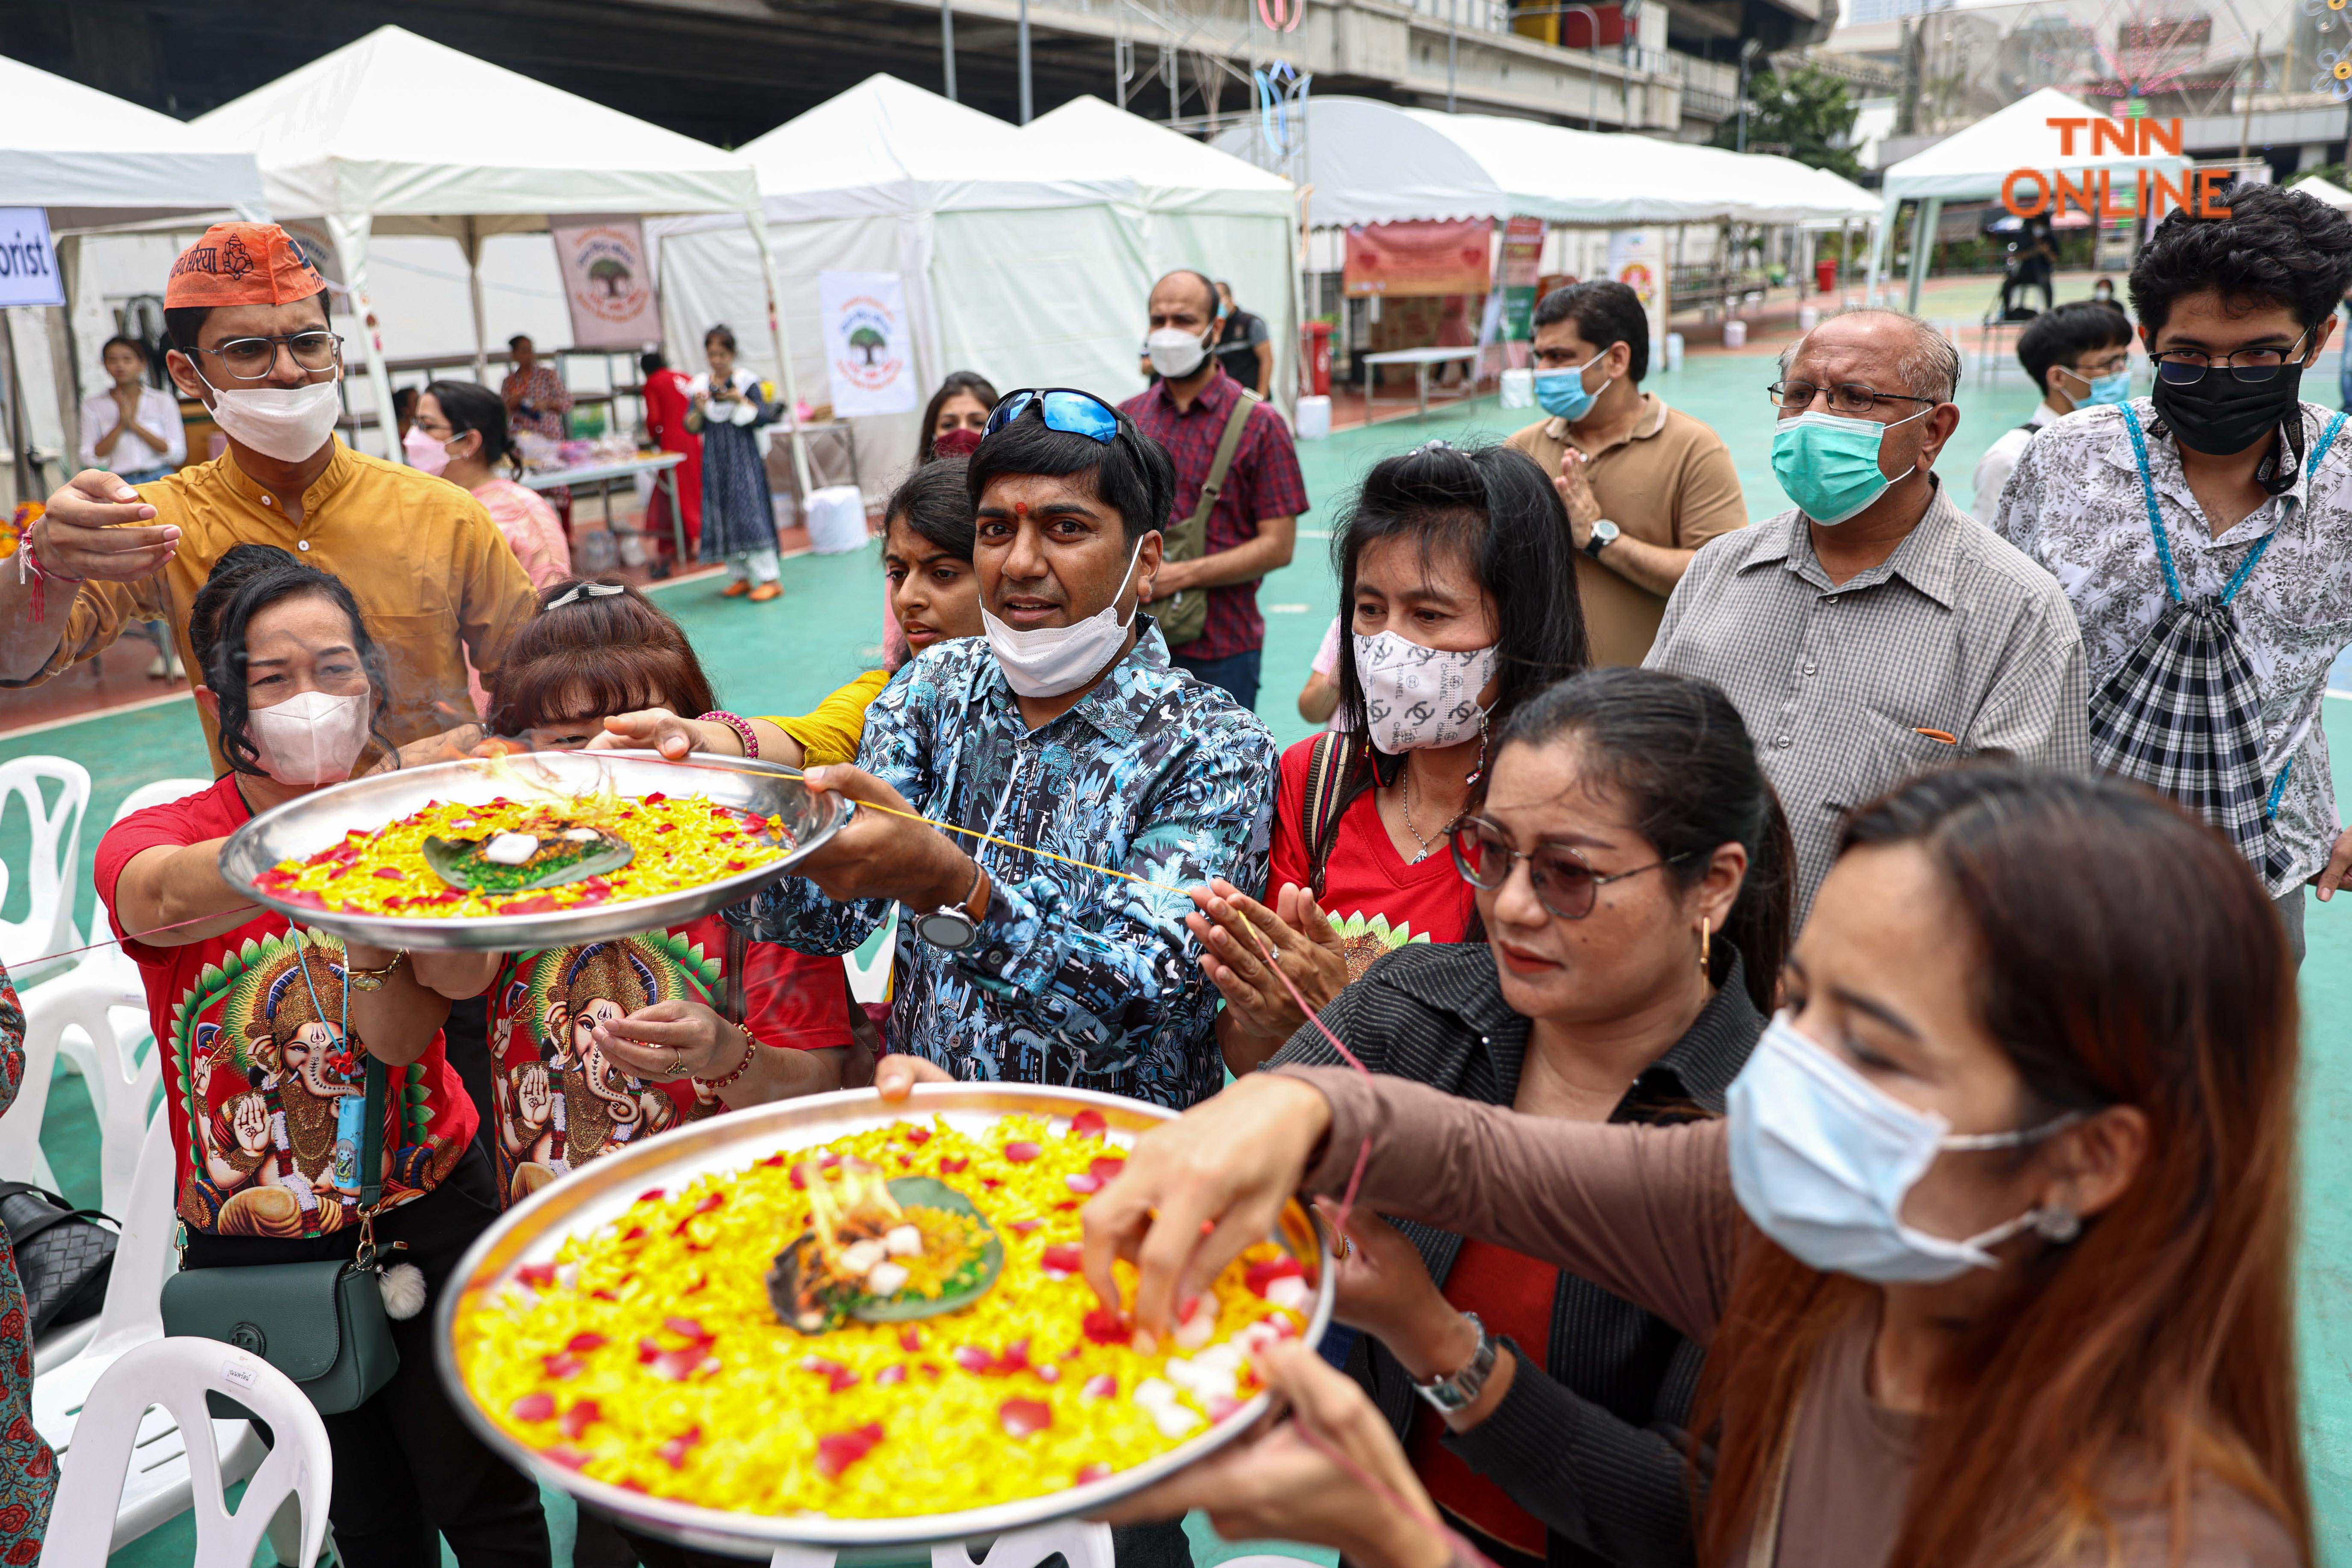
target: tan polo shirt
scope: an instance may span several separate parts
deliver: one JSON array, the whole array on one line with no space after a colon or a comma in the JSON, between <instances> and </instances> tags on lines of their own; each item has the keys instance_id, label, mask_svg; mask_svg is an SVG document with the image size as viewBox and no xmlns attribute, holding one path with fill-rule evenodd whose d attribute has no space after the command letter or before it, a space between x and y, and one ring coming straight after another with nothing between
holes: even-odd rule
<instances>
[{"instance_id":1,"label":"tan polo shirt","mask_svg":"<svg viewBox=\"0 0 2352 1568\"><path fill-rule=\"evenodd\" d=\"M1604 515L1628 536L1661 547L1695 550L1714 537L1747 526L1743 493L1728 448L1709 426L1670 407L1653 393L1643 395L1643 413L1629 437L1587 454L1587 475ZM1667 602L1580 552L1575 564L1593 663L1597 666L1639 666L1655 637ZM1554 416L1526 427L1510 437L1507 444L1528 454L1551 477L1557 477L1570 437L1567 422Z\"/></svg>"},{"instance_id":2,"label":"tan polo shirt","mask_svg":"<svg viewBox=\"0 0 2352 1568\"><path fill-rule=\"evenodd\" d=\"M65 618L61 645L42 670L19 685L33 685L103 651L131 621L167 620L193 680L203 680L187 633L191 603L219 559L239 542L278 546L339 577L351 589L372 637L388 656L392 696L382 727L399 744L437 732L471 715L465 654L481 669L493 669L509 637L534 612L534 593L520 563L479 500L454 483L351 450L338 439L331 464L304 494L302 523L289 524L273 496L237 468L229 454L136 489L157 511L156 523L182 530L176 554L160 572L135 583L89 582L80 588ZM225 771L213 722L204 720L216 770Z\"/></svg>"}]
</instances>

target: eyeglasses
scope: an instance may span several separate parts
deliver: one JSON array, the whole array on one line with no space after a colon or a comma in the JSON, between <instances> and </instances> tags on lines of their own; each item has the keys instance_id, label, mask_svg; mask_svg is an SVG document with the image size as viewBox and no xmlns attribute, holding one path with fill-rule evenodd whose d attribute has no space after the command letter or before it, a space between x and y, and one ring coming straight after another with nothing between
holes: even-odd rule
<instances>
[{"instance_id":1,"label":"eyeglasses","mask_svg":"<svg viewBox=\"0 0 2352 1568\"><path fill-rule=\"evenodd\" d=\"M1528 861L1531 886L1540 904L1556 918L1572 921L1585 919L1594 907L1598 888L1689 858L1688 855L1668 858L1622 872L1601 876L1577 852L1561 845L1539 844L1533 851L1517 851L1500 825L1475 816L1458 823L1448 834L1451 855L1461 876L1473 886L1490 892L1505 886L1517 861Z\"/></svg>"},{"instance_id":2,"label":"eyeglasses","mask_svg":"<svg viewBox=\"0 0 2352 1568\"><path fill-rule=\"evenodd\" d=\"M2253 348L2217 356L2195 350L2174 350L2151 353L2158 377L2173 385L2194 384L2202 379L2210 367L2227 366L2236 380L2252 384L2268 382L2283 369L2301 356L2308 333L2287 348Z\"/></svg>"},{"instance_id":3,"label":"eyeglasses","mask_svg":"<svg viewBox=\"0 0 2352 1568\"><path fill-rule=\"evenodd\" d=\"M1073 389L1020 389L1005 395L993 408L982 430L984 439L1023 416L1033 404L1042 404L1042 418L1049 429L1084 436L1108 446L1118 434L1119 416L1114 408L1092 394Z\"/></svg>"},{"instance_id":4,"label":"eyeglasses","mask_svg":"<svg viewBox=\"0 0 2352 1568\"><path fill-rule=\"evenodd\" d=\"M278 345L283 344L299 368L311 373L334 368L340 361L341 336L328 331L313 331L289 335L230 338L213 348L199 350L218 357L226 374L233 379L250 382L266 380L275 370Z\"/></svg>"},{"instance_id":5,"label":"eyeglasses","mask_svg":"<svg viewBox=\"0 0 2352 1568\"><path fill-rule=\"evenodd\" d=\"M1767 389L1782 413L1799 413L1810 407L1817 397L1826 393L1832 413L1849 417L1868 416L1881 401L1904 401L1934 405L1944 400L1910 395L1882 393L1864 384L1841 384L1825 387L1801 381L1786 381L1771 384Z\"/></svg>"}]
</instances>

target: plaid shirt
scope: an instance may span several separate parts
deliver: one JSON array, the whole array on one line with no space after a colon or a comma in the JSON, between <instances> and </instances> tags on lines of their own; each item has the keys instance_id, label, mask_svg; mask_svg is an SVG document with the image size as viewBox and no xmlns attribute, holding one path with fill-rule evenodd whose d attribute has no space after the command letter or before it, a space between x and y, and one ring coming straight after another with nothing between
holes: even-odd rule
<instances>
[{"instance_id":1,"label":"plaid shirt","mask_svg":"<svg viewBox=\"0 0 2352 1568\"><path fill-rule=\"evenodd\" d=\"M2259 789L2278 788L2270 837L2282 862L2264 878L2273 897L2291 890L2324 869L2341 828L2322 710L2330 666L2352 639L2352 442L2338 439L2282 494L2270 498L2218 538L2185 479L2176 441L2144 397L2131 405L2143 425L2150 470L2183 599L2193 602L2221 594L2261 541L2268 547L2229 605L2234 639L2252 674L2259 711ZM2120 408L2094 406L2060 418L2037 434L2018 464L1990 526L2054 576L2079 619L2092 687L2102 689L2123 669L2169 603L2131 443ZM2302 405L2305 454L2311 458L2334 412L2307 401Z\"/></svg>"},{"instance_id":2,"label":"plaid shirt","mask_svg":"<svg viewBox=\"0 0 2352 1568\"><path fill-rule=\"evenodd\" d=\"M1231 550L1256 537L1259 521L1306 513L1309 502L1290 433L1272 406L1262 405L1251 411L1224 485L1206 523L1205 554ZM1195 510L1240 384L1220 369L1185 411L1178 411L1163 380L1119 405L1142 431L1160 442L1172 459L1176 479L1171 524L1188 519ZM1265 627L1256 602L1257 580L1207 589L1205 626L1201 636L1173 650L1190 660L1219 659L1263 647Z\"/></svg>"},{"instance_id":3,"label":"plaid shirt","mask_svg":"<svg viewBox=\"0 0 2352 1568\"><path fill-rule=\"evenodd\" d=\"M1739 709L1789 818L1798 857L1797 913L1801 920L1831 864L1843 816L1916 773L1990 752L2079 773L2090 771L2085 665L2081 637L2063 592L2032 562L1956 508L1939 481L1927 512L1885 563L1833 585L1813 554L1809 521L1800 510L1715 539L1701 549L1672 596L1646 665L1716 682Z\"/></svg>"}]
</instances>

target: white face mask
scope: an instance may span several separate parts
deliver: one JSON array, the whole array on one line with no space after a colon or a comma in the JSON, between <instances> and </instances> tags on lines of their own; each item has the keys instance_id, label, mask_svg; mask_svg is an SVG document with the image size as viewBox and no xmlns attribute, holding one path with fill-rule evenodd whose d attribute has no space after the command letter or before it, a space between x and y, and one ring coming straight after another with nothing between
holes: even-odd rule
<instances>
[{"instance_id":1,"label":"white face mask","mask_svg":"<svg viewBox=\"0 0 2352 1568\"><path fill-rule=\"evenodd\" d=\"M315 690L302 692L277 705L249 711L247 727L259 766L272 778L288 785L307 786L346 780L369 739L370 699L364 695L339 696Z\"/></svg>"},{"instance_id":2,"label":"white face mask","mask_svg":"<svg viewBox=\"0 0 2352 1568\"><path fill-rule=\"evenodd\" d=\"M2067 1211L2034 1209L1972 1237L1949 1238L1916 1230L1900 1218L1906 1197L1943 1151L2012 1148L2038 1142L2074 1120L2071 1113L2031 1130L1952 1137L1948 1121L1897 1101L1796 1030L1782 1014L1770 1023L1727 1095L1729 1162L1735 1193L1745 1212L1766 1236L1810 1267L1884 1284L1938 1282L2000 1263L1986 1248L2032 1226L2054 1242L2072 1239L2077 1222Z\"/></svg>"},{"instance_id":3,"label":"white face mask","mask_svg":"<svg viewBox=\"0 0 2352 1568\"><path fill-rule=\"evenodd\" d=\"M1181 379L1195 372L1206 358L1208 351L1205 337L1188 333L1181 329L1170 327L1150 332L1145 341L1146 350L1153 367L1163 378Z\"/></svg>"},{"instance_id":4,"label":"white face mask","mask_svg":"<svg viewBox=\"0 0 2352 1568\"><path fill-rule=\"evenodd\" d=\"M1034 698L1057 697L1076 688L1100 672L1121 645L1133 616L1120 620L1118 603L1133 574L1143 542L1139 540L1113 602L1097 614L1063 627L1012 628L982 605L984 632L1007 681L1019 695Z\"/></svg>"},{"instance_id":5,"label":"white face mask","mask_svg":"<svg viewBox=\"0 0 2352 1568\"><path fill-rule=\"evenodd\" d=\"M1463 742L1480 731L1486 713L1478 700L1498 667L1498 649L1493 646L1465 652L1433 649L1412 642L1392 630L1372 636L1352 635L1357 672L1364 692L1370 741L1383 753L1394 755L1412 750L1444 747Z\"/></svg>"},{"instance_id":6,"label":"white face mask","mask_svg":"<svg viewBox=\"0 0 2352 1568\"><path fill-rule=\"evenodd\" d=\"M216 394L212 414L223 432L257 453L284 462L299 462L314 456L331 437L340 415L339 372L336 378L296 387L268 386L221 389L205 382Z\"/></svg>"}]
</instances>

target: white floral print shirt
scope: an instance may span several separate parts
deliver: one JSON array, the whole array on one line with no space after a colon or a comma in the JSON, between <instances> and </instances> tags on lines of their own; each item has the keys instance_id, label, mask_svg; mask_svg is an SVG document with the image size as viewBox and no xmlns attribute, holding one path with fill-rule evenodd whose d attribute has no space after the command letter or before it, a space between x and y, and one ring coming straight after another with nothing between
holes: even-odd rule
<instances>
[{"instance_id":1,"label":"white floral print shirt","mask_svg":"<svg viewBox=\"0 0 2352 1568\"><path fill-rule=\"evenodd\" d=\"M2177 444L2147 398L2133 404L2146 432L2151 474L2183 594L2191 600L2221 592L2258 539L2277 535L2231 603L2241 645L2260 684L2263 776L2270 781L2293 762L2274 817L2274 829L2287 851L2286 868L2269 889L2274 898L2300 886L2324 868L2341 829L2321 711L2329 668L2352 638L2352 426L2346 429L2310 474L2309 452L2333 417L2333 410L2304 403L2305 463L2292 489L2269 500L2217 541L2182 472ZM2056 577L2078 617L2094 694L2108 682L2165 610L2167 595L2129 437L2117 406L2081 408L2039 431L2020 460L1990 526Z\"/></svg>"}]
</instances>

